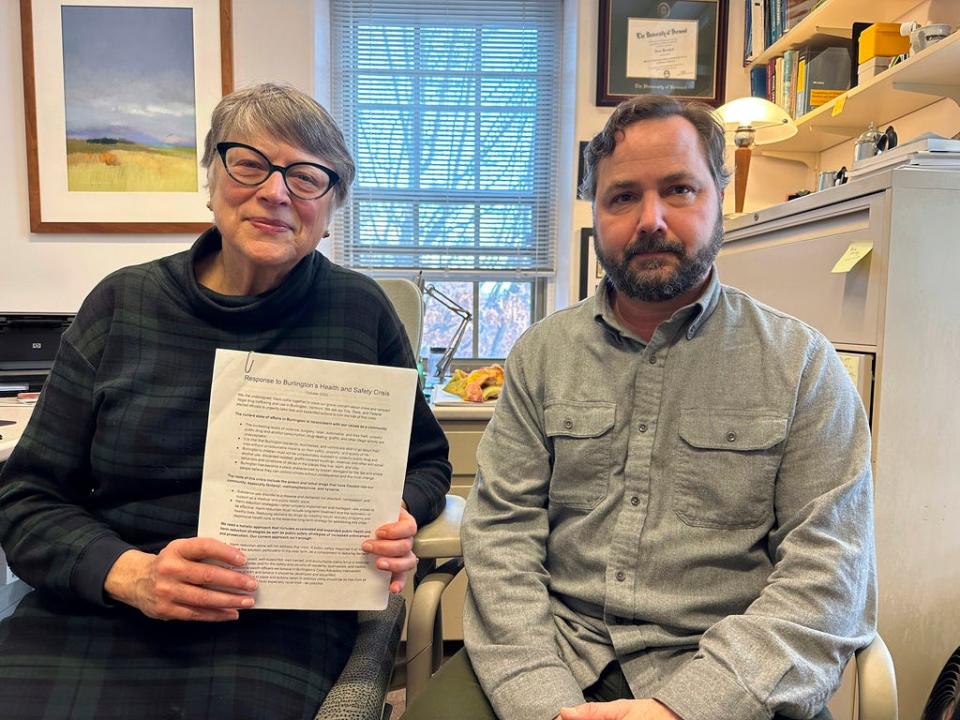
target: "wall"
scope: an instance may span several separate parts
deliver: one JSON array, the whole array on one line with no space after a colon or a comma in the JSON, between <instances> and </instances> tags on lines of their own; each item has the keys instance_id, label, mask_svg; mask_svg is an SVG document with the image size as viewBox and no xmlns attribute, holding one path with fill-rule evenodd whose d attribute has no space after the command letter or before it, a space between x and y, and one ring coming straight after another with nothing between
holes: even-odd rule
<instances>
[{"instance_id":1,"label":"wall","mask_svg":"<svg viewBox=\"0 0 960 720\"><path fill-rule=\"evenodd\" d=\"M22 76L18 3L0 2L0 104L13 110L0 115L0 141L12 151L0 159L0 197L5 197L9 228L0 248L0 311L73 311L96 281L117 267L158 257L185 248L193 238L187 235L74 235L30 234L28 222ZM548 310L577 300L580 228L592 226L590 203L574 200L579 144L599 131L612 109L596 107L597 0L563 0L565 19L564 55L561 69L561 121L558 222L558 278L551 288ZM267 79L287 81L326 100L329 92L329 39L325 23L316 20L327 16L327 0L286 0L279 6L254 0L234 0L235 84L242 85ZM753 158L745 205L747 211L782 202L788 193L814 185L814 174L802 164L759 156ZM902 140L929 129L952 136L960 127L960 108L946 99L896 122ZM748 79L741 62L743 6L734 0L730 9L725 96L728 100L748 94ZM959 24L960 14L956 0L925 0L903 17ZM850 164L852 145L849 141L822 154L821 166L827 168ZM733 212L732 188L725 199L724 213Z\"/></svg>"},{"instance_id":2,"label":"wall","mask_svg":"<svg viewBox=\"0 0 960 720\"><path fill-rule=\"evenodd\" d=\"M579 15L577 29L576 109L573 148L566 157L574 172L564 191L575 197L575 172L577 167L579 142L588 140L602 128L613 108L595 106L597 64L598 13L596 0L576 0ZM792 162L756 156L752 160L744 211L781 203L789 193L807 186L809 172L805 166ZM732 0L728 21L727 46L727 63L725 83L725 98L729 100L749 94L748 76L742 68L743 3ZM571 243L567 256L570 260L569 286L572 292L565 298L558 283L557 307L575 301L579 280L579 245L581 228L592 227L591 203L574 199L570 215L561 219L561 239ZM731 213L734 209L732 181L724 200L724 213ZM778 178L776 183L764 182L771 176ZM732 151L727 162L732 168ZM565 228L562 220L569 222Z\"/></svg>"},{"instance_id":3,"label":"wall","mask_svg":"<svg viewBox=\"0 0 960 720\"><path fill-rule=\"evenodd\" d=\"M118 267L141 262L185 249L193 239L193 235L160 234L147 235L31 234L29 228L19 3L6 0L0 3L0 107L8 108L0 114L0 146L10 150L0 157L0 192L8 224L0 243L0 312L75 312L83 298L98 280ZM312 92L314 77L313 46L314 0L284 0L282 14L272 4L253 0L233 0L235 80L237 86L267 79L287 81L304 90ZM302 48L302 61L290 56L290 48Z\"/></svg>"}]
</instances>

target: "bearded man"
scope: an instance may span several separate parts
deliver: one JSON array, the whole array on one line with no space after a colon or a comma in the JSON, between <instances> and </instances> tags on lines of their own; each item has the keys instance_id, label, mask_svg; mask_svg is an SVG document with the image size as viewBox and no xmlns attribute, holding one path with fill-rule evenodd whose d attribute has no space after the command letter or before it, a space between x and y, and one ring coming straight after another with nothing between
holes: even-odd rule
<instances>
[{"instance_id":1,"label":"bearded man","mask_svg":"<svg viewBox=\"0 0 960 720\"><path fill-rule=\"evenodd\" d=\"M462 535L468 582L464 627L466 653L452 658L404 718L501 718L505 720L766 720L772 717L829 718L825 707L850 656L874 637L876 600L869 429L864 409L833 348L818 331L719 282L714 262L722 242L722 197L726 182L723 132L708 107L643 95L622 103L586 149L582 195L593 202L596 253L607 275L594 297L552 315L527 330L507 359L505 387L478 451L478 475L467 505Z\"/></svg>"}]
</instances>

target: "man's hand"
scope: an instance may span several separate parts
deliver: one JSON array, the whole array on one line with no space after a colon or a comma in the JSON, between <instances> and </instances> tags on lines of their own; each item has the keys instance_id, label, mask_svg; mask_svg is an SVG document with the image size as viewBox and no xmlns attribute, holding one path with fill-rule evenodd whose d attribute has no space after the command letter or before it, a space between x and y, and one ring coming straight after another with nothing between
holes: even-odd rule
<instances>
[{"instance_id":1,"label":"man's hand","mask_svg":"<svg viewBox=\"0 0 960 720\"><path fill-rule=\"evenodd\" d=\"M557 720L683 720L660 702L650 699L639 700L619 700L608 702L588 702L575 707L562 709Z\"/></svg>"},{"instance_id":2,"label":"man's hand","mask_svg":"<svg viewBox=\"0 0 960 720\"><path fill-rule=\"evenodd\" d=\"M254 599L246 594L256 589L256 581L249 575L203 561L211 560L235 567L242 566L246 560L238 549L214 539L194 537L172 541L156 555L130 549L119 557L106 576L103 588L110 597L137 608L148 617L165 620L223 621L238 619L238 610L253 607Z\"/></svg>"},{"instance_id":3,"label":"man's hand","mask_svg":"<svg viewBox=\"0 0 960 720\"><path fill-rule=\"evenodd\" d=\"M417 531L416 521L407 511L405 507L401 507L398 521L381 525L375 532L376 539L365 541L362 546L363 551L376 556L376 567L391 572L390 592L397 593L401 592L405 584L407 572L417 566L417 559L412 550L413 538Z\"/></svg>"}]
</instances>

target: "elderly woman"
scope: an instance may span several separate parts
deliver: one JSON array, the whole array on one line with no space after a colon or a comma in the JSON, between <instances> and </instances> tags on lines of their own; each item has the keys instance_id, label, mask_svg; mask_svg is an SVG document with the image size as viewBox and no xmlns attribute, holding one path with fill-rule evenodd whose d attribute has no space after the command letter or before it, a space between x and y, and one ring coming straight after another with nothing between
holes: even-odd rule
<instances>
[{"instance_id":1,"label":"elderly woman","mask_svg":"<svg viewBox=\"0 0 960 720\"><path fill-rule=\"evenodd\" d=\"M0 718L310 718L341 670L356 637L356 615L350 612L249 611L257 579L235 569L244 563L241 550L212 538L195 537L214 351L217 347L359 363L414 367L414 358L398 317L375 281L336 265L316 251L354 176L354 166L339 129L316 101L289 87L262 85L225 96L215 110L202 162L207 172L214 223L187 251L113 273L92 291L64 336L55 365L27 430L0 476L0 540L14 572L35 589L0 626ZM415 528L439 514L450 479L446 440L419 391L416 398L403 499L398 521L383 526L363 546L392 577L390 589L399 593L405 573L417 562L411 550Z\"/></svg>"}]
</instances>

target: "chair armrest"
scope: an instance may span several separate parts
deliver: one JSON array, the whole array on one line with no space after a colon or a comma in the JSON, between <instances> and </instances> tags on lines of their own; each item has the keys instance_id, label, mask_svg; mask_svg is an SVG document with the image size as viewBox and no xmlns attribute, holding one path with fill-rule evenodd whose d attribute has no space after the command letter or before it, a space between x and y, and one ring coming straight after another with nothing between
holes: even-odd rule
<instances>
[{"instance_id":1,"label":"chair armrest","mask_svg":"<svg viewBox=\"0 0 960 720\"><path fill-rule=\"evenodd\" d=\"M898 699L894 666L889 650L878 633L870 644L856 653L859 713L860 720L898 720Z\"/></svg>"},{"instance_id":2,"label":"chair armrest","mask_svg":"<svg viewBox=\"0 0 960 720\"><path fill-rule=\"evenodd\" d=\"M384 701L390 682L405 614L405 602L400 595L390 594L386 609L382 611L362 611L358 613L359 631L353 650L342 672L328 694L314 720L381 720Z\"/></svg>"},{"instance_id":3,"label":"chair armrest","mask_svg":"<svg viewBox=\"0 0 960 720\"><path fill-rule=\"evenodd\" d=\"M433 559L447 557L457 557L461 555L460 536L460 528L465 505L465 501L462 497L447 494L444 509L440 516L420 529L415 536L413 549L418 558L425 559Z\"/></svg>"}]
</instances>

